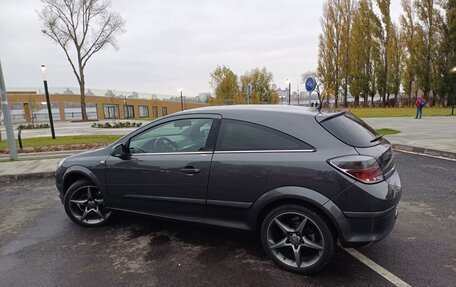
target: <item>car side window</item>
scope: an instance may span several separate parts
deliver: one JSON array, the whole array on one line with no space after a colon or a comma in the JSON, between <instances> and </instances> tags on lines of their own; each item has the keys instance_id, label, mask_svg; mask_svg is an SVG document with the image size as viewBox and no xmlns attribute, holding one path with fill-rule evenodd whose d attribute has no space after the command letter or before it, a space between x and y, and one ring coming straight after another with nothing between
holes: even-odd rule
<instances>
[{"instance_id":1,"label":"car side window","mask_svg":"<svg viewBox=\"0 0 456 287\"><path fill-rule=\"evenodd\" d=\"M242 151L265 150L293 150L314 149L311 146L289 135L271 128L256 124L237 120L228 120L224 119L222 122L221 133L218 141L216 150L223 151Z\"/></svg>"},{"instance_id":2,"label":"car side window","mask_svg":"<svg viewBox=\"0 0 456 287\"><path fill-rule=\"evenodd\" d=\"M213 119L181 119L164 123L149 129L131 138L129 144L129 150L131 154L150 153L188 152L204 151L206 147L209 131L213 123Z\"/></svg>"}]
</instances>

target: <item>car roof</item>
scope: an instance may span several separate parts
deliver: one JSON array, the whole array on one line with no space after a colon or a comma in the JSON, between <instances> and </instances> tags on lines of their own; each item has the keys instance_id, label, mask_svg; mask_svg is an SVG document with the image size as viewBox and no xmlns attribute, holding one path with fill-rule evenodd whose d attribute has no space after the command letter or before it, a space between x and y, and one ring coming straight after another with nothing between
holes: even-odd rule
<instances>
[{"instance_id":1,"label":"car roof","mask_svg":"<svg viewBox=\"0 0 456 287\"><path fill-rule=\"evenodd\" d=\"M319 110L315 108L303 107L299 106L279 105L226 105L224 106L211 106L192 109L172 114L175 115L183 114L204 113L213 113L222 115L222 117L236 117L241 114L255 114L260 115L262 114L266 116L272 113L297 114L300 116L305 116L314 117L319 114Z\"/></svg>"}]
</instances>

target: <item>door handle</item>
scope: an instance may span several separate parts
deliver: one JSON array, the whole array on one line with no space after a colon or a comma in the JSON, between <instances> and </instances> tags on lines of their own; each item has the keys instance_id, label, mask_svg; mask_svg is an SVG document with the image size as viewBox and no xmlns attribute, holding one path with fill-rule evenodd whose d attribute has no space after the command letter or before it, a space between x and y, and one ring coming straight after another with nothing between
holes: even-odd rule
<instances>
[{"instance_id":1,"label":"door handle","mask_svg":"<svg viewBox=\"0 0 456 287\"><path fill-rule=\"evenodd\" d=\"M182 172L190 175L192 174L196 174L200 172L200 169L199 169L192 167L186 167L179 170Z\"/></svg>"}]
</instances>

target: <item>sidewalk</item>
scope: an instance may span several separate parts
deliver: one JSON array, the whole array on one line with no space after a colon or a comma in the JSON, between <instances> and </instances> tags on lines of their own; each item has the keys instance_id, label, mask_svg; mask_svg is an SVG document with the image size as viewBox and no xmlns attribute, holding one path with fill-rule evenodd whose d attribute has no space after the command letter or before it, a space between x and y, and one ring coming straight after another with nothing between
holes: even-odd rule
<instances>
[{"instance_id":1,"label":"sidewalk","mask_svg":"<svg viewBox=\"0 0 456 287\"><path fill-rule=\"evenodd\" d=\"M28 160L18 161L0 162L0 181L6 181L19 180L28 178L45 177L52 177L56 170L58 164L62 158L54 158L52 159Z\"/></svg>"},{"instance_id":2,"label":"sidewalk","mask_svg":"<svg viewBox=\"0 0 456 287\"><path fill-rule=\"evenodd\" d=\"M401 131L399 134L385 136L394 144L397 144L442 151L453 153L456 153L456 116L436 117L424 117L421 119L414 119L413 116L409 118L402 117L400 118L364 118L363 120L376 129L385 128L390 128Z\"/></svg>"},{"instance_id":3,"label":"sidewalk","mask_svg":"<svg viewBox=\"0 0 456 287\"><path fill-rule=\"evenodd\" d=\"M385 136L392 142L395 148L402 150L428 154L432 155L452 158L456 159L456 117L425 117L419 121L413 118L368 118L364 120L374 128L378 129L383 128L391 128L402 132L398 134ZM25 159L14 162L0 162L0 181L18 180L31 177L49 177L53 175L60 160L69 154L64 152L58 153L48 153L44 156L55 158L41 159L32 159L41 155L21 155L19 159Z\"/></svg>"}]
</instances>

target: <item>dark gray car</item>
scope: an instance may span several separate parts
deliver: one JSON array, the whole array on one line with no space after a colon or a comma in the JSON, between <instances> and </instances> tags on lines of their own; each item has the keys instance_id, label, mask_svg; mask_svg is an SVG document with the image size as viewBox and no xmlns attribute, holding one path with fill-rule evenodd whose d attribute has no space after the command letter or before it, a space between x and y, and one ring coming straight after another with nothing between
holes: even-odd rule
<instances>
[{"instance_id":1,"label":"dark gray car","mask_svg":"<svg viewBox=\"0 0 456 287\"><path fill-rule=\"evenodd\" d=\"M401 193L401 183L395 167L390 143L361 120L349 112L321 113L317 110L290 106L264 105L249 105L200 108L177 113L154 121L104 148L71 156L61 162L56 173L56 183L67 214L75 222L83 226L96 226L106 223L111 217L111 212L117 210L258 232L266 252L275 263L286 270L308 274L318 271L330 261L338 239L343 246L360 246L381 240L392 230L397 216L397 207Z\"/></svg>"}]
</instances>

